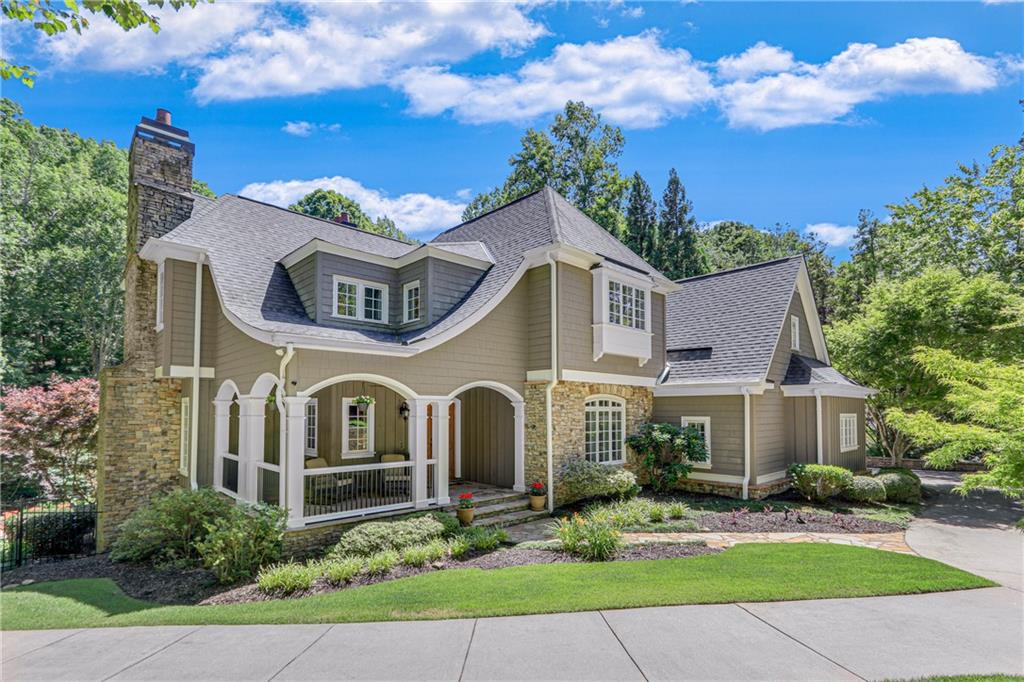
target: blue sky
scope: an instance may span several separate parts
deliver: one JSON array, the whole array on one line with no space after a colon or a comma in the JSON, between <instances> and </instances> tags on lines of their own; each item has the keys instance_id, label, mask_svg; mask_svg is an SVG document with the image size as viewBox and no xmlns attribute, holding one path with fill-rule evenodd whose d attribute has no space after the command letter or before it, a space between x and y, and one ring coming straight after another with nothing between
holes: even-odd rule
<instances>
[{"instance_id":1,"label":"blue sky","mask_svg":"<svg viewBox=\"0 0 1024 682\"><path fill-rule=\"evenodd\" d=\"M86 34L47 39L5 26L7 56L41 67L35 89L5 82L3 94L18 101L32 120L127 145L134 122L163 105L198 144L194 174L220 192L242 193L283 204L322 184L356 197L371 214L385 212L420 239L454 224L468 197L501 181L525 127L546 125L568 98L582 99L625 130L627 145L619 164L625 174L639 169L659 195L670 167L678 168L700 222L734 219L764 226L785 222L800 230L818 229L840 260L860 207L885 215L884 206L952 173L957 163L983 159L992 145L1015 142L1021 134L1022 5L1014 3L499 3L471 5L246 4L223 1L164 18L161 34L123 33L97 18Z\"/></svg>"}]
</instances>

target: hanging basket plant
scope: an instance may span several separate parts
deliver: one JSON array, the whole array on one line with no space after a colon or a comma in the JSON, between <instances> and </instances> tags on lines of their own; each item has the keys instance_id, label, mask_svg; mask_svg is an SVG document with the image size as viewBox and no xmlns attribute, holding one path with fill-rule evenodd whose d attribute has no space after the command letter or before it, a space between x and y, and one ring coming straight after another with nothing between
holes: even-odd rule
<instances>
[{"instance_id":1,"label":"hanging basket plant","mask_svg":"<svg viewBox=\"0 0 1024 682\"><path fill-rule=\"evenodd\" d=\"M352 402L358 405L364 405L369 406L375 404L375 398L371 396L366 395L362 395L354 398Z\"/></svg>"}]
</instances>

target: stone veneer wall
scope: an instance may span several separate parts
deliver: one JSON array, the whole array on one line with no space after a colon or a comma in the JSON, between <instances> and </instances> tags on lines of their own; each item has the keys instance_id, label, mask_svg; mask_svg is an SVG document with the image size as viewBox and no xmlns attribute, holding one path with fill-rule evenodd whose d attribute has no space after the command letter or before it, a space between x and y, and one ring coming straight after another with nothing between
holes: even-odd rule
<instances>
[{"instance_id":1,"label":"stone veneer wall","mask_svg":"<svg viewBox=\"0 0 1024 682\"><path fill-rule=\"evenodd\" d=\"M707 481L692 479L683 479L676 485L677 489L689 492L716 495L738 499L742 499L742 486L738 484ZM784 478L774 482L758 485L749 485L748 490L749 499L757 500L784 491L791 487L790 479Z\"/></svg>"},{"instance_id":2,"label":"stone veneer wall","mask_svg":"<svg viewBox=\"0 0 1024 682\"><path fill-rule=\"evenodd\" d=\"M560 465L573 456L583 457L585 449L585 430L584 405L587 398L600 394L622 397L626 404L625 432L627 436L635 432L641 424L650 421L653 410L653 392L650 388L610 384L560 381L555 387L552 395L553 459L555 504L559 505L571 502L557 480ZM534 480L546 481L546 382L528 382L526 386L525 404L526 422L524 469L527 485ZM631 468L632 453L627 451L627 468Z\"/></svg>"}]
</instances>

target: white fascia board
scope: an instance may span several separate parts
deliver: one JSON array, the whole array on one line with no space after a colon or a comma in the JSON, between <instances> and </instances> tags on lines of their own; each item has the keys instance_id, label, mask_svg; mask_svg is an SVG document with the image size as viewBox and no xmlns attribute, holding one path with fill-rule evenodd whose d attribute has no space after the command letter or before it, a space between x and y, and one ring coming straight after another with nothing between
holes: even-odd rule
<instances>
[{"instance_id":1,"label":"white fascia board","mask_svg":"<svg viewBox=\"0 0 1024 682\"><path fill-rule=\"evenodd\" d=\"M551 381L552 373L551 369L545 369L543 370L534 370L528 371L526 380L529 382L537 382L541 381L546 382Z\"/></svg>"},{"instance_id":2,"label":"white fascia board","mask_svg":"<svg viewBox=\"0 0 1024 682\"><path fill-rule=\"evenodd\" d=\"M746 388L751 395L760 395L773 388L773 382L722 382L716 383L662 384L655 387L654 393L655 397L735 395L743 395Z\"/></svg>"},{"instance_id":3,"label":"white fascia board","mask_svg":"<svg viewBox=\"0 0 1024 682\"><path fill-rule=\"evenodd\" d=\"M573 246L559 242L553 244L549 247L545 247L545 251L550 253L554 260L588 270L594 266L602 262L602 258L596 255Z\"/></svg>"},{"instance_id":4,"label":"white fascia board","mask_svg":"<svg viewBox=\"0 0 1024 682\"><path fill-rule=\"evenodd\" d=\"M654 387L657 380L655 377L649 377L606 373L563 369L561 372L561 379L565 381L572 381L594 383L600 383L624 385L647 387ZM528 373L528 381L530 374Z\"/></svg>"},{"instance_id":5,"label":"white fascia board","mask_svg":"<svg viewBox=\"0 0 1024 682\"><path fill-rule=\"evenodd\" d=\"M317 252L333 254L397 269L427 257L431 257L463 265L480 270L487 270L494 263L442 249L430 244L424 244L397 258L383 256L335 244L318 239L313 239L282 258L281 262L287 269L312 254Z\"/></svg>"},{"instance_id":6,"label":"white fascia board","mask_svg":"<svg viewBox=\"0 0 1024 682\"><path fill-rule=\"evenodd\" d=\"M190 262L194 262L201 258L205 258L207 254L206 250L202 248L150 237L139 252L141 258L157 263L162 263L168 258Z\"/></svg>"},{"instance_id":7,"label":"white fascia board","mask_svg":"<svg viewBox=\"0 0 1024 682\"><path fill-rule=\"evenodd\" d=\"M155 377L159 379L162 378L187 378L191 379L193 376L193 368L190 366L174 365L170 365L166 373L163 366L158 366L155 371ZM215 369L211 367L199 367L199 379L211 379L215 378Z\"/></svg>"},{"instance_id":8,"label":"white fascia board","mask_svg":"<svg viewBox=\"0 0 1024 682\"><path fill-rule=\"evenodd\" d=\"M809 385L782 385L781 389L784 397L811 397L818 395L829 397L841 397L866 398L876 394L878 390L869 387L853 386L845 384L813 384Z\"/></svg>"}]
</instances>

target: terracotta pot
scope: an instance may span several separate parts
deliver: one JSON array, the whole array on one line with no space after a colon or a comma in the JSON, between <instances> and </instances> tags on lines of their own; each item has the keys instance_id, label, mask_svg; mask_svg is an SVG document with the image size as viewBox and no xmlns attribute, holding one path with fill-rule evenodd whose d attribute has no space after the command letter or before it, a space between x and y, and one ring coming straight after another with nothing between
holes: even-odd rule
<instances>
[{"instance_id":1,"label":"terracotta pot","mask_svg":"<svg viewBox=\"0 0 1024 682\"><path fill-rule=\"evenodd\" d=\"M546 506L546 495L529 495L530 507L531 511L543 511Z\"/></svg>"},{"instance_id":2,"label":"terracotta pot","mask_svg":"<svg viewBox=\"0 0 1024 682\"><path fill-rule=\"evenodd\" d=\"M464 526L469 526L473 521L475 513L475 508L464 509L460 507L457 511L457 516L460 522Z\"/></svg>"}]
</instances>

